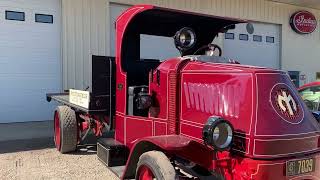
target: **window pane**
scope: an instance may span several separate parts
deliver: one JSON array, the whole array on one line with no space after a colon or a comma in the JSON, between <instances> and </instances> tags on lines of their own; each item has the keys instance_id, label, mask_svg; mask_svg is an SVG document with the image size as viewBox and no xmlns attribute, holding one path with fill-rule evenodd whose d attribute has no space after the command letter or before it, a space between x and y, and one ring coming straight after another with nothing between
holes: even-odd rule
<instances>
[{"instance_id":1,"label":"window pane","mask_svg":"<svg viewBox=\"0 0 320 180\"><path fill-rule=\"evenodd\" d=\"M14 20L21 21L25 21L25 13L23 12L9 11L5 11L5 18L8 20Z\"/></svg>"},{"instance_id":2,"label":"window pane","mask_svg":"<svg viewBox=\"0 0 320 180\"><path fill-rule=\"evenodd\" d=\"M313 111L319 111L320 109L320 86L313 86L299 91L299 92L309 109L311 109Z\"/></svg>"},{"instance_id":3,"label":"window pane","mask_svg":"<svg viewBox=\"0 0 320 180\"><path fill-rule=\"evenodd\" d=\"M266 38L266 42L270 43L274 43L274 37L267 36Z\"/></svg>"},{"instance_id":4,"label":"window pane","mask_svg":"<svg viewBox=\"0 0 320 180\"><path fill-rule=\"evenodd\" d=\"M35 14L35 22L44 23L51 23L52 25L53 21L53 15L38 14Z\"/></svg>"},{"instance_id":5,"label":"window pane","mask_svg":"<svg viewBox=\"0 0 320 180\"><path fill-rule=\"evenodd\" d=\"M316 79L319 80L320 80L320 72L317 72L316 75Z\"/></svg>"},{"instance_id":6,"label":"window pane","mask_svg":"<svg viewBox=\"0 0 320 180\"><path fill-rule=\"evenodd\" d=\"M262 36L258 35L253 35L253 41L260 42L262 42Z\"/></svg>"},{"instance_id":7,"label":"window pane","mask_svg":"<svg viewBox=\"0 0 320 180\"><path fill-rule=\"evenodd\" d=\"M239 40L249 41L248 40L249 38L247 34L240 34L239 36Z\"/></svg>"},{"instance_id":8,"label":"window pane","mask_svg":"<svg viewBox=\"0 0 320 180\"><path fill-rule=\"evenodd\" d=\"M143 59L149 59L159 60L161 61L169 58L176 57L180 56L180 53L172 41L172 38L170 37L159 36L142 34L140 36L140 58Z\"/></svg>"},{"instance_id":9,"label":"window pane","mask_svg":"<svg viewBox=\"0 0 320 180\"><path fill-rule=\"evenodd\" d=\"M234 39L234 33L225 33L225 39Z\"/></svg>"}]
</instances>

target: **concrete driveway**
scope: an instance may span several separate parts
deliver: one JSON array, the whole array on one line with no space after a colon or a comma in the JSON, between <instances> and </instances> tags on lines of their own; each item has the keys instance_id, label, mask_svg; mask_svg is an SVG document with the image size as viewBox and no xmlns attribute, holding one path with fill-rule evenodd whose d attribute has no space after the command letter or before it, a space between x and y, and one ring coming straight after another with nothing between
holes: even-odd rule
<instances>
[{"instance_id":1,"label":"concrete driveway","mask_svg":"<svg viewBox=\"0 0 320 180\"><path fill-rule=\"evenodd\" d=\"M77 180L81 179L114 180L118 178L110 171L97 159L96 152L96 146L87 145L79 147L77 152L70 154L61 154L54 149L52 138L43 138L39 139L6 141L0 141L0 180L26 180L69 179L73 179Z\"/></svg>"}]
</instances>

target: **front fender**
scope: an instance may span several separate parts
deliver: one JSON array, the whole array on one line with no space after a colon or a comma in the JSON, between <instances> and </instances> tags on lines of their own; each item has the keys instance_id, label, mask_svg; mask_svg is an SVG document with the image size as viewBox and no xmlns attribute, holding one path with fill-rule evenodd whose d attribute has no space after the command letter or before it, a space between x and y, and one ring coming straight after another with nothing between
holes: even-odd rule
<instances>
[{"instance_id":1,"label":"front fender","mask_svg":"<svg viewBox=\"0 0 320 180\"><path fill-rule=\"evenodd\" d=\"M167 135L163 136L146 137L141 139L134 144L130 153L122 179L131 179L135 177L136 167L140 156L145 152L154 150L161 151L165 153L170 156L178 156L198 164L209 169L211 166L213 158L213 152L210 148L199 142L187 137L179 135Z\"/></svg>"}]
</instances>

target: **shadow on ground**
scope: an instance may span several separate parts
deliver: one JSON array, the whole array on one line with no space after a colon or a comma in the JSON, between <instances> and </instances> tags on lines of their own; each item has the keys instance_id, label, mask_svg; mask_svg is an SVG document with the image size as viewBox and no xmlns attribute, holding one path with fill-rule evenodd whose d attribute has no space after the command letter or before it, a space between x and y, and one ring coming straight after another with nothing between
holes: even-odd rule
<instances>
[{"instance_id":1,"label":"shadow on ground","mask_svg":"<svg viewBox=\"0 0 320 180\"><path fill-rule=\"evenodd\" d=\"M25 151L38 150L51 148L55 148L53 139L51 138L42 138L40 139L18 140L6 141L0 142L0 154L7 153L11 153ZM89 142L91 143L83 143L79 145L78 146L76 151L68 154L75 154L73 155L81 154L79 155L91 154L95 154L97 149L95 143Z\"/></svg>"},{"instance_id":2,"label":"shadow on ground","mask_svg":"<svg viewBox=\"0 0 320 180\"><path fill-rule=\"evenodd\" d=\"M37 138L21 140L0 141L0 154L9 153L20 152L25 151L38 150L51 148L55 148L54 141L55 140L51 137L48 137L44 138ZM82 143L77 146L77 151L73 152L67 154L77 155L96 154L97 150L97 149L96 145L97 139L93 134L88 134L88 135L82 142ZM107 137L108 138L113 137L113 132L107 132L109 133L105 133L103 137Z\"/></svg>"},{"instance_id":3,"label":"shadow on ground","mask_svg":"<svg viewBox=\"0 0 320 180\"><path fill-rule=\"evenodd\" d=\"M44 149L55 148L54 141L52 137L47 137L49 138L39 138L20 140L0 141L0 154L8 153L12 153L25 151L38 150ZM68 153L70 154L77 155L96 154L96 150L97 150L96 146L96 142L97 138L92 136L88 136L85 140L85 141L77 146L77 150L74 152Z\"/></svg>"},{"instance_id":4,"label":"shadow on ground","mask_svg":"<svg viewBox=\"0 0 320 180\"><path fill-rule=\"evenodd\" d=\"M33 139L19 140L1 141L0 144L0 154L7 153L11 153L24 151L37 150L49 148L54 148L54 143L53 138L40 138L36 139Z\"/></svg>"}]
</instances>

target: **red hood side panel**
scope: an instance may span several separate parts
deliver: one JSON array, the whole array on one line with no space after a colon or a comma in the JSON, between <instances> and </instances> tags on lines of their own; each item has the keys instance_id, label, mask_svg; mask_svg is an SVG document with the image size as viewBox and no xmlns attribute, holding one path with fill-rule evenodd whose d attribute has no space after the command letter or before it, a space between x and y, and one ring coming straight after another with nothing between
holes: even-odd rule
<instances>
[{"instance_id":1,"label":"red hood side panel","mask_svg":"<svg viewBox=\"0 0 320 180\"><path fill-rule=\"evenodd\" d=\"M202 142L202 128L210 116L220 116L231 122L241 143L236 146L235 150L249 154L249 138L244 138L250 135L251 126L254 116L254 112L255 110L253 105L254 99L254 90L253 74L249 73L230 70L226 70L230 72L223 72L205 71L201 72L183 71L181 77L181 97L180 132L181 134L192 138Z\"/></svg>"}]
</instances>

